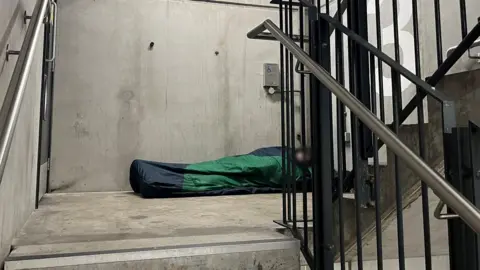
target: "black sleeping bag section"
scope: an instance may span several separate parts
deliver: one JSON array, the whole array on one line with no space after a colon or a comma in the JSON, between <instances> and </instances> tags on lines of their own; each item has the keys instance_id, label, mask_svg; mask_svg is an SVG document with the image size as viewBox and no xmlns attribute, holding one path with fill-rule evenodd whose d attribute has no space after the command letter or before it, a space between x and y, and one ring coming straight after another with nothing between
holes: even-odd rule
<instances>
[{"instance_id":1,"label":"black sleeping bag section","mask_svg":"<svg viewBox=\"0 0 480 270\"><path fill-rule=\"evenodd\" d=\"M134 192L139 193L144 198L168 198L173 197L196 196L231 195L242 194L273 193L282 191L283 178L282 173L282 147L267 147L258 149L248 154L226 157L216 160L190 164L168 163L140 160L133 160L130 169L130 184ZM311 184L310 170L297 167L295 173L295 181L300 191L303 178L307 183L310 190ZM332 184L333 196L336 200L336 183L335 178Z\"/></svg>"}]
</instances>

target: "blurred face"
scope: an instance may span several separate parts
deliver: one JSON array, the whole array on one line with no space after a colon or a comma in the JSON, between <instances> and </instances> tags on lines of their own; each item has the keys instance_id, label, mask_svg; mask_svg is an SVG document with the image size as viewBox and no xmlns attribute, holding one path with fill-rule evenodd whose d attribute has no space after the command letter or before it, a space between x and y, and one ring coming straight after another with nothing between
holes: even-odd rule
<instances>
[{"instance_id":1,"label":"blurred face","mask_svg":"<svg viewBox=\"0 0 480 270\"><path fill-rule=\"evenodd\" d=\"M297 151L296 154L296 160L300 162L303 162L305 159L305 153L301 150L299 151Z\"/></svg>"},{"instance_id":2,"label":"blurred face","mask_svg":"<svg viewBox=\"0 0 480 270\"><path fill-rule=\"evenodd\" d=\"M310 149L306 148L307 149L297 149L295 153L295 157L296 161L299 165L307 166L311 166L311 153Z\"/></svg>"}]
</instances>

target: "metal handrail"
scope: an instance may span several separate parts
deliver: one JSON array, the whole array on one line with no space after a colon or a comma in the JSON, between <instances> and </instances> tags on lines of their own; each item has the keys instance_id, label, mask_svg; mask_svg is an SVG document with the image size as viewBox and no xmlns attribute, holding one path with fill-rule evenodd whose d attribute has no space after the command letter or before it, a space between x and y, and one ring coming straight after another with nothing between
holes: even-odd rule
<instances>
[{"instance_id":1,"label":"metal handrail","mask_svg":"<svg viewBox=\"0 0 480 270\"><path fill-rule=\"evenodd\" d=\"M434 212L434 217L440 220L446 220L450 219L459 218L459 215L455 214L446 213L442 213L443 208L445 207L445 203L444 202L440 200L436 207L435 211Z\"/></svg>"},{"instance_id":2,"label":"metal handrail","mask_svg":"<svg viewBox=\"0 0 480 270\"><path fill-rule=\"evenodd\" d=\"M254 38L259 34L267 30L279 41L328 89L386 144L388 148L404 161L408 167L420 177L436 194L443 201L465 221L475 232L480 233L480 211L423 160L418 156L409 148L381 121L369 110L351 93L340 84L324 69L311 58L292 40L284 33L270 20L267 20L246 34L248 38Z\"/></svg>"},{"instance_id":3,"label":"metal handrail","mask_svg":"<svg viewBox=\"0 0 480 270\"><path fill-rule=\"evenodd\" d=\"M55 60L56 56L56 47L57 41L56 43L57 37L57 30L58 10L58 6L56 2L52 1L52 3L51 3L53 7L51 15L53 17L50 19L54 21L52 22L54 30L53 31L53 38L52 47L53 52L52 53L52 57L45 60L47 62L52 62Z\"/></svg>"},{"instance_id":4,"label":"metal handrail","mask_svg":"<svg viewBox=\"0 0 480 270\"><path fill-rule=\"evenodd\" d=\"M39 38L42 26L47 10L49 0L38 0L36 4L16 63L0 112L0 184L2 180L16 126L20 110L34 56L35 48Z\"/></svg>"}]
</instances>

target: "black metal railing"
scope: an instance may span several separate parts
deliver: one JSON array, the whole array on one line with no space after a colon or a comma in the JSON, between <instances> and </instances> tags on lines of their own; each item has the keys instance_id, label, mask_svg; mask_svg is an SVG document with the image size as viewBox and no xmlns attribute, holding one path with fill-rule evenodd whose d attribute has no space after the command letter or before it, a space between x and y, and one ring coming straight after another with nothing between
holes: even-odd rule
<instances>
[{"instance_id":1,"label":"black metal railing","mask_svg":"<svg viewBox=\"0 0 480 270\"><path fill-rule=\"evenodd\" d=\"M394 214L397 222L397 247L398 269L406 269L404 239L403 208L413 201L408 195L419 188L421 196L425 269L432 269L428 183L421 171L405 169L410 161L400 159L402 152L393 151L394 147L382 139L381 133L362 119L361 111L355 112L332 88L338 87L325 78L312 73L313 64L308 67L299 57L300 53L285 45L287 41L278 33L272 33L273 27L266 27L267 22L248 34L250 38L280 40L282 146L284 150L283 165L284 186L282 219L276 222L289 229L301 242L301 248L305 258L312 269L333 269L335 261L340 264L340 269L346 269L347 260L355 260L359 270L363 268L363 241L368 233L375 237L377 269L383 269L384 255L382 233L383 221ZM480 22L468 31L465 0L459 2L462 40L443 60L440 2L436 0L432 3L436 22L437 70L423 81L420 57L419 18L417 0L412 0L413 47L415 60L414 70L410 70L401 65L399 39L398 2L392 0L393 56L382 53L381 11L380 0L375 1L376 46L369 43L366 13L366 1L337 1L335 15L331 16L333 4L319 0L314 4L304 0L297 2L289 1L278 2L280 30L292 42L296 42L302 51L308 51L309 58L332 75L338 84L349 91L368 110L385 124L430 166L439 161L427 150L439 151L444 153L446 179L464 194L462 167L455 163L466 151L459 147L461 139L457 133L465 129L456 123L455 102L446 94L434 88L480 36ZM444 139L440 145L433 143L434 129L426 127L424 101L428 97L430 101L439 103L440 123L428 123L429 127L438 125L440 129L435 131ZM475 234L461 220L449 221L450 236L466 238ZM472 258L451 250L451 266L471 266ZM412 83L417 93L404 106L402 92L402 79ZM385 144L389 149L387 164L381 164L380 153ZM416 109L416 117L413 125L403 125ZM390 71L391 85L385 85L383 78L386 71ZM478 233L468 216L456 211ZM391 98L385 92L386 86L391 88ZM467 242L470 248L478 242L474 236L474 242ZM466 194L469 200L475 202L475 196ZM455 206L447 203L451 214ZM456 241L454 248L466 243ZM297 14L299 21L298 25L293 25ZM299 104L295 103L298 91ZM334 103L330 91L334 92ZM263 32L267 28L271 33Z\"/></svg>"}]
</instances>

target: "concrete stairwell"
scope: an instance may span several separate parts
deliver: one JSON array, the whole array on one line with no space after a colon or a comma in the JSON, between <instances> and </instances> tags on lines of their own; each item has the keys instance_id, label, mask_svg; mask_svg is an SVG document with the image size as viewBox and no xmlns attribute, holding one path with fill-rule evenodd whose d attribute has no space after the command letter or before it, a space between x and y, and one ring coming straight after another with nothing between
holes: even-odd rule
<instances>
[{"instance_id":1,"label":"concrete stairwell","mask_svg":"<svg viewBox=\"0 0 480 270\"><path fill-rule=\"evenodd\" d=\"M129 192L93 192L88 193L48 194L41 200L40 207L30 218L13 244L12 251L5 264L6 269L300 269L299 243L271 221L281 218L281 194L145 200ZM418 209L405 214L407 257L421 254L421 229L408 226L418 220L422 210L414 205L419 205L420 181L411 171L401 165L400 170L404 208ZM469 113L478 113L478 107L471 106L471 101L477 99L480 88L480 70L447 76L437 89L447 92L459 105L458 123L466 120ZM394 181L392 165L382 167L381 200L375 204L381 208L385 250L384 259L395 258L396 254ZM426 125L427 162L443 173L443 161L440 107L432 100L428 102L429 121ZM364 259L375 259L375 217L373 208L362 209L361 221L364 249ZM354 205L352 200L345 200L345 242L347 249L347 260L356 260L356 243ZM432 212L437 200L432 192L431 210L433 251L435 256L445 253L446 226L444 222L434 220ZM417 126L403 126L400 131L400 136L405 143L414 149L418 148ZM389 153L389 161L393 160L393 155Z\"/></svg>"},{"instance_id":2,"label":"concrete stairwell","mask_svg":"<svg viewBox=\"0 0 480 270\"><path fill-rule=\"evenodd\" d=\"M272 221L281 215L281 198L278 194L264 195L166 199L146 200L126 191L115 193L87 193L49 194L44 197L39 208L30 218L14 242L12 251L5 264L5 269L200 269L262 269L289 270L300 269L299 241L280 234Z\"/></svg>"},{"instance_id":3,"label":"concrete stairwell","mask_svg":"<svg viewBox=\"0 0 480 270\"><path fill-rule=\"evenodd\" d=\"M14 242L12 251L5 264L6 269L298 269L306 263L300 260L299 243L271 221L281 219L281 194L146 200L128 192L93 192L89 193L48 194L42 200L39 208L30 218ZM420 180L409 170L400 164L400 175L404 208L413 209L404 212L406 256L421 256L423 239L421 233ZM478 106L472 106L472 101L477 101L480 88L480 70L448 75L437 88L443 90L458 102L458 123L465 123L469 114L478 113ZM392 165L382 166L381 199L376 204L382 211L382 229L384 233L384 259L396 258L396 212L393 170ZM443 154L440 105L431 99L428 104L429 121L426 125L427 162L443 174ZM364 208L361 214L361 221L365 259L375 259L375 223L374 208ZM433 219L433 210L438 200L431 191L430 209L433 255L443 255L446 251L446 222ZM345 200L345 242L347 250L347 260L356 260L356 239L354 205L352 200ZM418 151L417 125L401 127L400 137L410 147ZM389 152L389 165L394 156ZM298 214L301 208L299 193Z\"/></svg>"}]
</instances>

